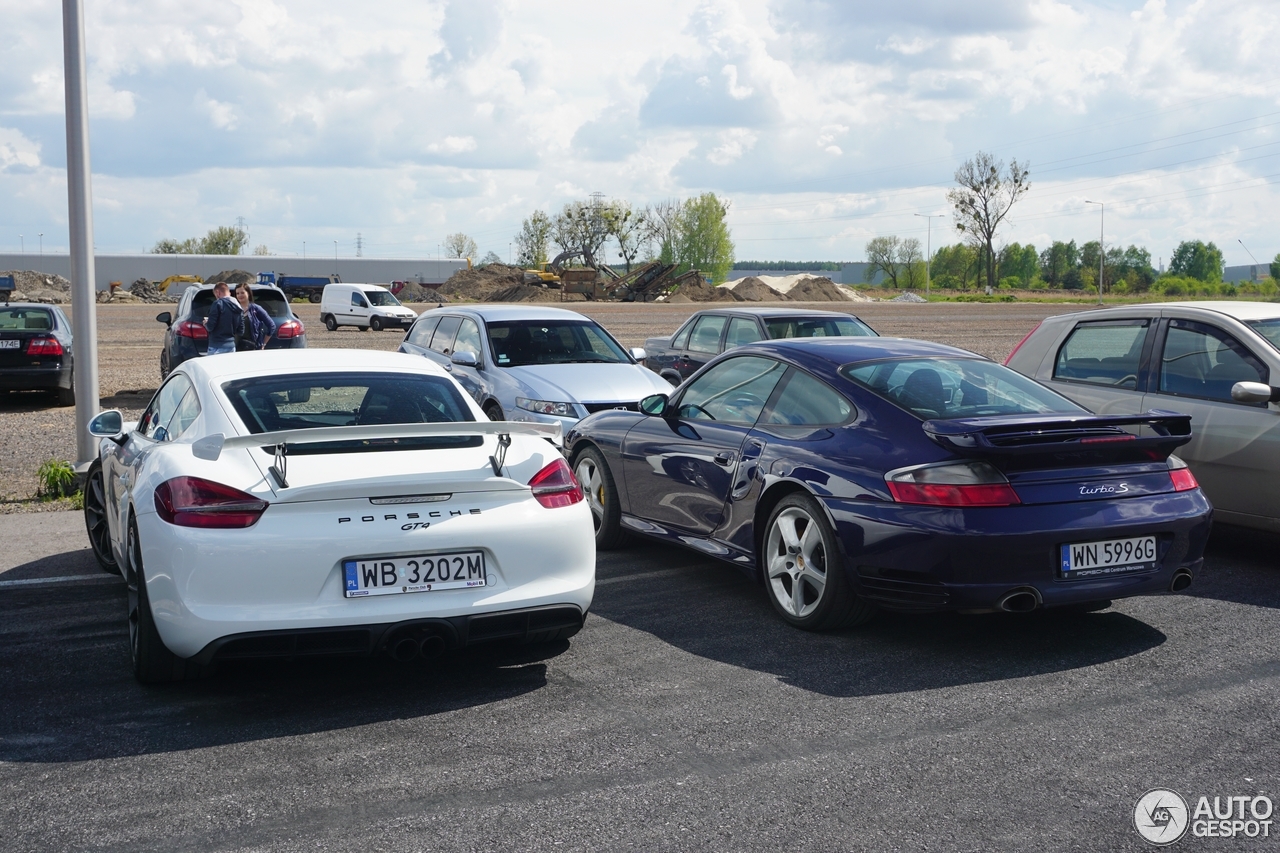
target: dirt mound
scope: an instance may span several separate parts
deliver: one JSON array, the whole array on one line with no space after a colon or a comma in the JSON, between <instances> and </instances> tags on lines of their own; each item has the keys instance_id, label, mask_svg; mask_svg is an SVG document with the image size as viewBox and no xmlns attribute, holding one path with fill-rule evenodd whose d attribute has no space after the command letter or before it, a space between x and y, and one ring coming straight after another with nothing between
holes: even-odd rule
<instances>
[{"instance_id":1,"label":"dirt mound","mask_svg":"<svg viewBox=\"0 0 1280 853\"><path fill-rule=\"evenodd\" d=\"M726 289L730 290L744 301L759 302L791 301L791 297L770 287L755 276L748 276L731 285L721 285Z\"/></svg>"},{"instance_id":2,"label":"dirt mound","mask_svg":"<svg viewBox=\"0 0 1280 853\"><path fill-rule=\"evenodd\" d=\"M675 293L666 299L666 302L670 304L687 304L693 301L686 295L679 293Z\"/></svg>"},{"instance_id":3,"label":"dirt mound","mask_svg":"<svg viewBox=\"0 0 1280 853\"><path fill-rule=\"evenodd\" d=\"M560 301L560 291L529 284L522 283L491 292L485 301L492 302L531 302Z\"/></svg>"},{"instance_id":4,"label":"dirt mound","mask_svg":"<svg viewBox=\"0 0 1280 853\"><path fill-rule=\"evenodd\" d=\"M13 276L15 287L10 296L11 301L26 301L50 304L65 304L70 302L70 281L62 276L27 270L0 271L0 275Z\"/></svg>"},{"instance_id":5,"label":"dirt mound","mask_svg":"<svg viewBox=\"0 0 1280 853\"><path fill-rule=\"evenodd\" d=\"M162 293L154 283L145 278L139 278L130 285L127 292L131 293L137 300L147 303L160 303L170 301L166 293Z\"/></svg>"},{"instance_id":6,"label":"dirt mound","mask_svg":"<svg viewBox=\"0 0 1280 853\"><path fill-rule=\"evenodd\" d=\"M232 269L220 272L205 279L205 283L225 282L231 285L247 282L250 283L256 283L257 277L253 273L240 269Z\"/></svg>"},{"instance_id":7,"label":"dirt mound","mask_svg":"<svg viewBox=\"0 0 1280 853\"><path fill-rule=\"evenodd\" d=\"M887 301L898 303L924 303L928 301L917 294L909 292L906 292L895 297Z\"/></svg>"},{"instance_id":8,"label":"dirt mound","mask_svg":"<svg viewBox=\"0 0 1280 853\"><path fill-rule=\"evenodd\" d=\"M436 302L440 304L451 300L444 294L440 293L437 289L425 287L415 282L406 282L397 295L398 299L402 302L407 303L411 302L416 303Z\"/></svg>"},{"instance_id":9,"label":"dirt mound","mask_svg":"<svg viewBox=\"0 0 1280 853\"><path fill-rule=\"evenodd\" d=\"M511 289L524 283L523 270L519 267L498 263L456 271L436 292L456 300L493 301L492 296L497 291Z\"/></svg>"},{"instance_id":10,"label":"dirt mound","mask_svg":"<svg viewBox=\"0 0 1280 853\"><path fill-rule=\"evenodd\" d=\"M693 302L738 301L745 301L742 297L736 294L732 289L713 286L698 278L696 281L681 283L675 294L682 295Z\"/></svg>"},{"instance_id":11,"label":"dirt mound","mask_svg":"<svg viewBox=\"0 0 1280 853\"><path fill-rule=\"evenodd\" d=\"M846 290L825 277L809 277L797 281L786 293L789 298L796 301L818 302L833 301L849 301L850 297Z\"/></svg>"}]
</instances>

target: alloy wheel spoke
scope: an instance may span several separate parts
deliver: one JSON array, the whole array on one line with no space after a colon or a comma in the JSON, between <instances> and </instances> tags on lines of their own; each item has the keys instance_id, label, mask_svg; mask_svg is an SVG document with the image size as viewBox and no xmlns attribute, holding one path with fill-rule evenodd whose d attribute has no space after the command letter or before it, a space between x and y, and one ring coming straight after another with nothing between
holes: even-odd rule
<instances>
[{"instance_id":1,"label":"alloy wheel spoke","mask_svg":"<svg viewBox=\"0 0 1280 853\"><path fill-rule=\"evenodd\" d=\"M817 524L812 519L808 519L805 531L799 543L800 552L805 558L806 566L812 559L815 551L821 547L822 543L822 536Z\"/></svg>"},{"instance_id":2,"label":"alloy wheel spoke","mask_svg":"<svg viewBox=\"0 0 1280 853\"><path fill-rule=\"evenodd\" d=\"M791 609L793 614L797 616L802 616L804 609L804 584L798 575L792 577L791 596Z\"/></svg>"},{"instance_id":3,"label":"alloy wheel spoke","mask_svg":"<svg viewBox=\"0 0 1280 853\"><path fill-rule=\"evenodd\" d=\"M800 541L799 536L796 530L796 516L789 511L779 516L776 523L776 526L784 542L791 553L796 553L800 546Z\"/></svg>"}]
</instances>

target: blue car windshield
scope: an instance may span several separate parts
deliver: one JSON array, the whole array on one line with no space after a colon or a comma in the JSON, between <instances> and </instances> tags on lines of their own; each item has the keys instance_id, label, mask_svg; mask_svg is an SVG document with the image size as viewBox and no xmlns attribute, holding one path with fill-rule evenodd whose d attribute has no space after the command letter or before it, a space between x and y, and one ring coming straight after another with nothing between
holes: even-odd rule
<instances>
[{"instance_id":1,"label":"blue car windshield","mask_svg":"<svg viewBox=\"0 0 1280 853\"><path fill-rule=\"evenodd\" d=\"M500 367L574 363L630 363L630 358L618 343L594 322L586 320L522 320L488 322L488 332L496 364Z\"/></svg>"},{"instance_id":2,"label":"blue car windshield","mask_svg":"<svg viewBox=\"0 0 1280 853\"><path fill-rule=\"evenodd\" d=\"M1003 415L1048 414L1055 413L1076 414L1088 411L1059 394L1004 366L983 359L947 358L912 358L884 360L846 365L840 370L845 376L923 419L948 419Z\"/></svg>"}]
</instances>

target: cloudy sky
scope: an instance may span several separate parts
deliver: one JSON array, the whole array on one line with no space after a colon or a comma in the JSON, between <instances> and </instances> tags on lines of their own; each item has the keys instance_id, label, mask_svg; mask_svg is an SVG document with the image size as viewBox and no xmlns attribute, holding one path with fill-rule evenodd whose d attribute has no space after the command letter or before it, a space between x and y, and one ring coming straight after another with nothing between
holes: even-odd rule
<instances>
[{"instance_id":1,"label":"cloudy sky","mask_svg":"<svg viewBox=\"0 0 1280 853\"><path fill-rule=\"evenodd\" d=\"M980 149L1030 165L1033 189L1015 209L1002 239L1045 246L1053 239L1095 239L1100 216L1084 199L1106 201L1106 241L1144 244L1158 260L1183 239L1214 240L1232 264L1251 263L1239 240L1264 264L1280 251L1280 70L1280 5L1271 0L1053 2L1049 0L740 0L609 2L577 0L379 0L362 4L314 0L87 0L95 237L99 252L140 252L164 237L189 237L244 217L253 242L285 255L354 255L358 233L366 256L430 257L448 233L462 231L504 258L523 217L596 192L638 204L712 191L729 200L738 259L861 260L867 239L886 234L926 238L926 214L933 214L932 245L954 241L945 194L957 165ZM67 246L60 4L52 0L0 0L0 251L33 251Z\"/></svg>"}]
</instances>

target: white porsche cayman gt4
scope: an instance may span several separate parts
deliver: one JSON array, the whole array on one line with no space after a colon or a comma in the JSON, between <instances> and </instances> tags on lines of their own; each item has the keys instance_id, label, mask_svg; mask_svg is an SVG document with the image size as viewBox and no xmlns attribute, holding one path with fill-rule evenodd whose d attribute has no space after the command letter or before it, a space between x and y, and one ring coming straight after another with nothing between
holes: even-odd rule
<instances>
[{"instance_id":1,"label":"white porsche cayman gt4","mask_svg":"<svg viewBox=\"0 0 1280 853\"><path fill-rule=\"evenodd\" d=\"M282 350L219 355L184 362L167 377L137 423L123 423L119 411L102 412L89 426L101 444L85 488L85 519L93 551L104 569L122 574L127 582L129 631L135 674L146 683L193 677L215 662L231 658L384 653L402 660L489 641L541 642L567 637L580 630L595 589L594 525L579 486L558 450L560 425L492 422L443 369L410 355L360 351Z\"/></svg>"}]
</instances>

